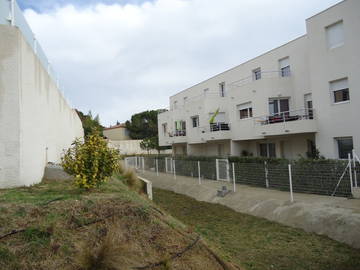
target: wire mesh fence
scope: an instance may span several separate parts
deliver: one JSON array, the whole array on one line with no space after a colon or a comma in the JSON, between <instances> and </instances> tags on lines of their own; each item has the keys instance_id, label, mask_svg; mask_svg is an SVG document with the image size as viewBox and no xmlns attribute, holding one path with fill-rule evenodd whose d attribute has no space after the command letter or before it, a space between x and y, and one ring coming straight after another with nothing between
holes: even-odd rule
<instances>
[{"instance_id":1,"label":"wire mesh fence","mask_svg":"<svg viewBox=\"0 0 360 270\"><path fill-rule=\"evenodd\" d=\"M354 164L351 176L353 183L351 186L349 165L350 161L342 161L324 163L308 162L292 162L288 163L284 162L266 162L258 163L239 162L229 163L228 159L200 160L174 159L170 157L157 158L155 157L127 157L125 163L127 166L159 173L169 173L181 176L192 177L197 179L218 180L229 181L245 185L274 189L282 191L292 191L298 193L305 193L334 196L349 197L352 195L352 186L356 186L357 179L360 179L360 164Z\"/></svg>"}]
</instances>

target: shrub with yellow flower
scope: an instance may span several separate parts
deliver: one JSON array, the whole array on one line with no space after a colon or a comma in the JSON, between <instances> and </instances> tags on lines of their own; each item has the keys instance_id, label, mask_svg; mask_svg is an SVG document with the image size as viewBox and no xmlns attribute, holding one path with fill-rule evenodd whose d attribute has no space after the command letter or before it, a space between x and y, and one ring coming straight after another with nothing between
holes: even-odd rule
<instances>
[{"instance_id":1,"label":"shrub with yellow flower","mask_svg":"<svg viewBox=\"0 0 360 270\"><path fill-rule=\"evenodd\" d=\"M65 151L61 160L61 164L65 171L71 175L74 176L76 185L81 188L89 189L97 187L108 180L118 168L120 156L117 150L109 148L105 139L96 134L87 137L84 143L78 139L73 142L72 147Z\"/></svg>"}]
</instances>

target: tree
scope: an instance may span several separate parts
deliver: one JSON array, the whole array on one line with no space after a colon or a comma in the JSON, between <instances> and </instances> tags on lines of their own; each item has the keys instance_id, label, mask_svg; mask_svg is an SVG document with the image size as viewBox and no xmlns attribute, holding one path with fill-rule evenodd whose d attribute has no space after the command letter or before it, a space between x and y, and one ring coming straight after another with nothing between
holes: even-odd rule
<instances>
[{"instance_id":1,"label":"tree","mask_svg":"<svg viewBox=\"0 0 360 270\"><path fill-rule=\"evenodd\" d=\"M158 136L153 136L155 137L146 138L140 143L140 147L148 152L149 155L150 151L150 150L155 149L159 152L160 152L161 148L159 145L158 140Z\"/></svg>"},{"instance_id":2,"label":"tree","mask_svg":"<svg viewBox=\"0 0 360 270\"><path fill-rule=\"evenodd\" d=\"M140 145L142 149L144 149L149 152L150 150L155 149L160 153L160 150L165 148L159 146L158 137L158 122L157 117L159 113L167 111L163 109L156 110L146 111L136 114L132 116L130 121L126 121L126 127L129 131L131 139L139 139L143 140Z\"/></svg>"},{"instance_id":3,"label":"tree","mask_svg":"<svg viewBox=\"0 0 360 270\"><path fill-rule=\"evenodd\" d=\"M154 137L158 135L158 126L157 116L159 112L159 110L153 110L149 111L145 111L137 114L132 115L131 119L130 121L126 121L126 127L129 131L129 134L132 139L144 139Z\"/></svg>"},{"instance_id":4,"label":"tree","mask_svg":"<svg viewBox=\"0 0 360 270\"><path fill-rule=\"evenodd\" d=\"M94 117L93 118L92 113L90 110L87 115L77 109L76 111L77 113L82 122L85 137L88 137L89 135L96 134L103 136L103 130L104 128L100 123L99 115L97 115Z\"/></svg>"}]
</instances>

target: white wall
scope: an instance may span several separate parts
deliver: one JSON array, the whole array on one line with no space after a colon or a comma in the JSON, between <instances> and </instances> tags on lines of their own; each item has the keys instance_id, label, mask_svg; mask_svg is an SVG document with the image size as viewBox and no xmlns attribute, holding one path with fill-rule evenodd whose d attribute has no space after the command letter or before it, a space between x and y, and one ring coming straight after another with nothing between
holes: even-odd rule
<instances>
[{"instance_id":1,"label":"white wall","mask_svg":"<svg viewBox=\"0 0 360 270\"><path fill-rule=\"evenodd\" d=\"M19 136L20 124L19 120L20 116L20 112L18 104L20 93L17 89L19 89L19 82L18 78L19 74L18 53L19 33L11 28L0 25L0 108L0 187L10 186L19 181L20 175L20 143Z\"/></svg>"},{"instance_id":2,"label":"white wall","mask_svg":"<svg viewBox=\"0 0 360 270\"><path fill-rule=\"evenodd\" d=\"M148 154L158 154L158 150L150 150L149 152L145 150L140 147L140 144L142 140L108 140L108 146L119 150L120 154L125 155L129 155ZM160 153L163 154L171 154L173 150L161 150Z\"/></svg>"},{"instance_id":3,"label":"white wall","mask_svg":"<svg viewBox=\"0 0 360 270\"><path fill-rule=\"evenodd\" d=\"M3 68L7 69L13 65L17 69L10 77L8 73L0 73L1 83L1 95L12 95L16 98L4 100L5 108L4 114L0 119L0 126L6 127L0 133L10 132L11 138L17 146L17 150L11 151L10 155L0 154L0 160L4 158L8 162L18 160L19 165L6 168L14 173L16 177L9 178L5 175L0 176L0 187L28 185L40 182L43 176L45 166L47 162L59 162L63 150L68 148L76 137L83 137L83 130L81 122L75 110L71 109L39 60L18 29L13 27L0 25L1 33L1 48L5 48L12 56L11 61L5 62L1 60ZM9 145L9 138L3 136L0 140L0 145ZM12 115L13 111L18 111L17 115ZM13 124L9 126L9 118ZM11 110L5 109L11 106Z\"/></svg>"},{"instance_id":4,"label":"white wall","mask_svg":"<svg viewBox=\"0 0 360 270\"><path fill-rule=\"evenodd\" d=\"M307 29L309 42L310 68L310 77L313 90L313 97L314 107L317 108L318 127L319 131L316 136L316 143L321 153L327 157L334 158L338 158L338 153L334 138L352 136L355 150L360 154L360 127L359 123L360 109L360 19L360 1L356 0L347 0L307 20ZM345 77L348 78L350 97L350 102L339 104L334 104L330 93L329 82ZM344 35L345 33L344 45L330 50L327 45L325 27L333 24L343 19Z\"/></svg>"}]
</instances>

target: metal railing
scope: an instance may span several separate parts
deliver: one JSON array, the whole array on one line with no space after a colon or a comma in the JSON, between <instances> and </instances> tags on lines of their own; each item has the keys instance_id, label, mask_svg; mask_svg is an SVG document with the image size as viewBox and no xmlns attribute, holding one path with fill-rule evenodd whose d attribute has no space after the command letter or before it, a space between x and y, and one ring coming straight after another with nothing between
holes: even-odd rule
<instances>
[{"instance_id":1,"label":"metal railing","mask_svg":"<svg viewBox=\"0 0 360 270\"><path fill-rule=\"evenodd\" d=\"M186 176L194 178L201 184L203 180L224 181L230 183L253 186L290 192L290 201L294 200L293 192L324 195L330 196L351 197L353 193L352 189L357 185L353 181L354 177L357 173L351 167L352 160L349 156L349 161L317 162L309 162L283 161L245 162L243 161L231 162L226 159L219 159L199 160L193 159L189 160L173 157L127 157L125 160L125 166L142 171L151 171L157 174L164 173L173 175L175 180L177 176ZM359 166L356 171L359 172Z\"/></svg>"},{"instance_id":2,"label":"metal railing","mask_svg":"<svg viewBox=\"0 0 360 270\"><path fill-rule=\"evenodd\" d=\"M220 122L218 123L211 123L210 126L210 132L225 131L229 131L230 129L230 125L228 123Z\"/></svg>"},{"instance_id":3,"label":"metal railing","mask_svg":"<svg viewBox=\"0 0 360 270\"><path fill-rule=\"evenodd\" d=\"M298 110L288 111L283 112L275 113L274 114L255 117L254 118L255 123L259 125L266 125L280 123L295 121L302 120L310 120L314 119L315 115L314 114L314 109L302 109Z\"/></svg>"},{"instance_id":4,"label":"metal railing","mask_svg":"<svg viewBox=\"0 0 360 270\"><path fill-rule=\"evenodd\" d=\"M228 85L235 87L240 87L253 82L256 81L261 81L262 79L273 78L283 78L290 77L291 75L291 71L289 70L284 71L280 70L275 70L277 71L261 71L259 76L257 80L254 75L254 74L248 76L232 82Z\"/></svg>"}]
</instances>

